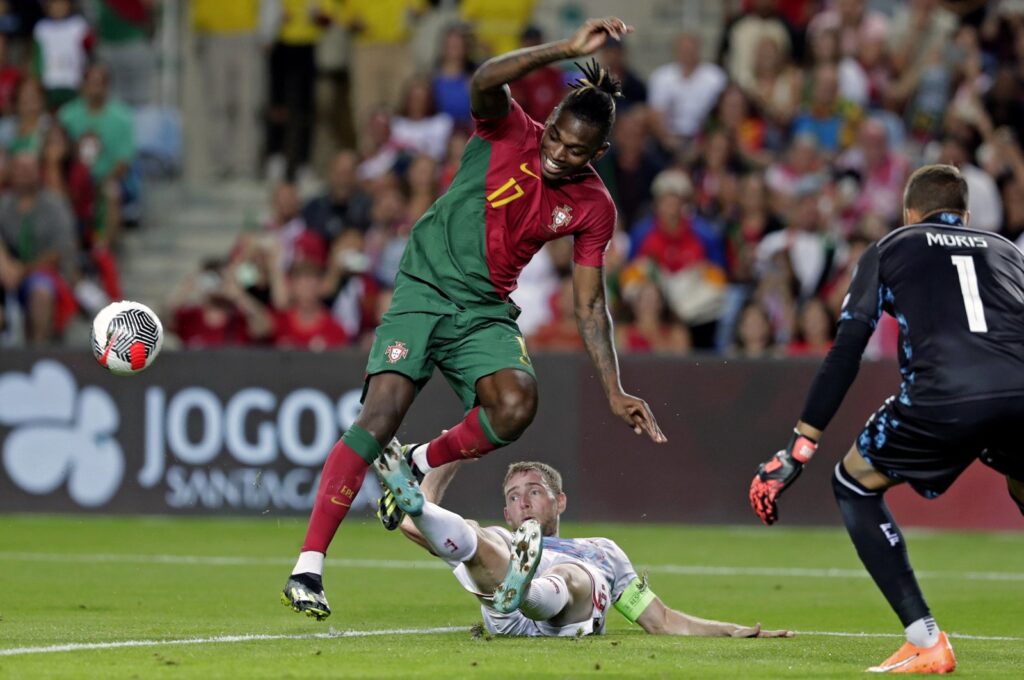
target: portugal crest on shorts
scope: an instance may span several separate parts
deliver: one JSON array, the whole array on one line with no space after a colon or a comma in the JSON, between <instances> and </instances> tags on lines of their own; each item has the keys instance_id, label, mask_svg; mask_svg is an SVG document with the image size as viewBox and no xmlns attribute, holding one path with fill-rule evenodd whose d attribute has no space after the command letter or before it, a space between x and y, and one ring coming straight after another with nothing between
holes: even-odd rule
<instances>
[{"instance_id":1,"label":"portugal crest on shorts","mask_svg":"<svg viewBox=\"0 0 1024 680\"><path fill-rule=\"evenodd\" d=\"M555 208L552 213L552 222L547 227L553 231L557 232L568 225L572 219L572 208L567 205L562 205Z\"/></svg>"},{"instance_id":2,"label":"portugal crest on shorts","mask_svg":"<svg viewBox=\"0 0 1024 680\"><path fill-rule=\"evenodd\" d=\"M388 346L385 351L386 359L390 364L394 364L407 357L409 349L402 341L397 341L393 344Z\"/></svg>"}]
</instances>

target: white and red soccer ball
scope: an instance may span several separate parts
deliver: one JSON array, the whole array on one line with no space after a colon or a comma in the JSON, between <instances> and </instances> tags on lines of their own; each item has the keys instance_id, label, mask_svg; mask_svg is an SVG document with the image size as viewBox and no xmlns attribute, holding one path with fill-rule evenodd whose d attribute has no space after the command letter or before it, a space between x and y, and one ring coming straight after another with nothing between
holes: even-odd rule
<instances>
[{"instance_id":1,"label":"white and red soccer ball","mask_svg":"<svg viewBox=\"0 0 1024 680\"><path fill-rule=\"evenodd\" d=\"M157 315L148 306L132 301L120 301L111 303L100 311L93 320L91 335L92 350L98 363L116 375L132 375L148 368L159 354L163 341L163 327Z\"/></svg>"}]
</instances>

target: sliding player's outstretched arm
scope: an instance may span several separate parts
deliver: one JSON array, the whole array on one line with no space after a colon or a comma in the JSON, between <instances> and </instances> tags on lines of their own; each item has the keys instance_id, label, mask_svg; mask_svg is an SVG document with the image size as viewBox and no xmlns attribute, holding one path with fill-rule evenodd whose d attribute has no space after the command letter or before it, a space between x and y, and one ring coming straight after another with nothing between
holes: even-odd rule
<instances>
[{"instance_id":1,"label":"sliding player's outstretched arm","mask_svg":"<svg viewBox=\"0 0 1024 680\"><path fill-rule=\"evenodd\" d=\"M511 95L507 84L518 79L537 68L562 60L586 56L595 52L604 45L609 36L618 39L634 30L615 16L588 20L571 38L517 50L492 58L481 65L473 75L470 88L472 113L481 118L499 118L507 114L510 107Z\"/></svg>"},{"instance_id":2,"label":"sliding player's outstretched arm","mask_svg":"<svg viewBox=\"0 0 1024 680\"><path fill-rule=\"evenodd\" d=\"M759 624L748 626L700 618L667 607L656 595L636 621L647 633L661 635L719 637L748 638L755 637L770 638L795 636L792 630L763 630Z\"/></svg>"},{"instance_id":3,"label":"sliding player's outstretched arm","mask_svg":"<svg viewBox=\"0 0 1024 680\"><path fill-rule=\"evenodd\" d=\"M667 441L647 403L643 400L626 393L621 386L618 361L613 342L612 323L606 301L603 267L586 266L577 264L574 268L573 278L575 313L580 336L596 368L611 410L633 428L637 434L645 433L653 442L662 443Z\"/></svg>"}]
</instances>

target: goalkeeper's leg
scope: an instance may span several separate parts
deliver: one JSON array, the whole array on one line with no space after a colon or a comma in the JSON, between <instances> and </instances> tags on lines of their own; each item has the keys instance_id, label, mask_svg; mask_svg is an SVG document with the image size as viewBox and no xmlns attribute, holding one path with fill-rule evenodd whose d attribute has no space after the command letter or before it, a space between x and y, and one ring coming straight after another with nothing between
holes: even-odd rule
<instances>
[{"instance_id":1,"label":"goalkeeper's leg","mask_svg":"<svg viewBox=\"0 0 1024 680\"><path fill-rule=\"evenodd\" d=\"M956 664L951 647L932 616L921 592L909 561L903 535L884 502L883 493L895 482L871 467L854 446L841 463L837 464L833 477L833 489L846 527L862 562L905 627L907 643L884 663L869 670L880 671L949 672Z\"/></svg>"}]
</instances>

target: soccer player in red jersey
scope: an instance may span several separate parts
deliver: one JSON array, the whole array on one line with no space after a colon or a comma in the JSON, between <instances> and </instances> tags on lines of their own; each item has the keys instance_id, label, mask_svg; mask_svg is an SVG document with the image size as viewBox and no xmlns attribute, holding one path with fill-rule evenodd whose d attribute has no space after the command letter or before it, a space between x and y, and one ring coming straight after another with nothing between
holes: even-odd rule
<instances>
[{"instance_id":1,"label":"soccer player in red jersey","mask_svg":"<svg viewBox=\"0 0 1024 680\"><path fill-rule=\"evenodd\" d=\"M574 238L574 294L579 333L594 363L612 412L657 444L667 441L646 402L623 391L605 297L603 257L615 226L615 206L591 163L606 153L620 85L594 62L583 68L584 76L543 125L529 118L509 94L508 83L546 64L593 54L610 38L619 39L633 29L615 17L588 20L570 39L517 50L485 62L471 81L471 104L476 127L449 190L415 223L398 272L392 304L379 326L369 356L362 412L327 457L301 553L283 592L283 603L320 621L331 614L321 585L325 553L362 483L368 468L389 444L416 395L437 366L461 399L467 413L464 420L427 444L404 449L417 475L454 460L479 457L516 440L531 422L537 409L537 388L532 364L515 320L520 311L509 299L521 271L545 242L570 235ZM403 512L419 512L424 499L414 484L406 494L392 498L382 514L389 528L397 527Z\"/></svg>"}]
</instances>

